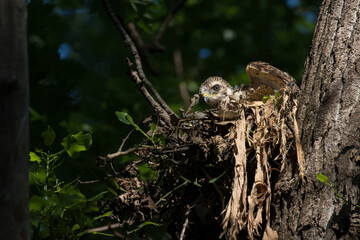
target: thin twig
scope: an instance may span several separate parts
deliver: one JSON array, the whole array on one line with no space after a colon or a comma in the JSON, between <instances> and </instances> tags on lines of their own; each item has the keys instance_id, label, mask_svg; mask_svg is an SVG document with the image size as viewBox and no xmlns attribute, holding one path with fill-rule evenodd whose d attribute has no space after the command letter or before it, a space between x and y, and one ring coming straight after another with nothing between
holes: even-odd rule
<instances>
[{"instance_id":1,"label":"thin twig","mask_svg":"<svg viewBox=\"0 0 360 240\"><path fill-rule=\"evenodd\" d=\"M96 183L101 182L101 180L97 180L83 181L79 180L77 181L81 184L92 184Z\"/></svg>"},{"instance_id":2,"label":"thin twig","mask_svg":"<svg viewBox=\"0 0 360 240\"><path fill-rule=\"evenodd\" d=\"M78 183L83 184L92 184L101 182L106 180L114 176L110 175L107 175L107 176L100 180L101 179L94 180L84 181L78 180Z\"/></svg>"},{"instance_id":3,"label":"thin twig","mask_svg":"<svg viewBox=\"0 0 360 240\"><path fill-rule=\"evenodd\" d=\"M86 230L85 232L87 233L98 232L102 232L110 230L114 233L113 234L121 238L121 239L130 240L130 238L129 238L123 234L120 233L114 230L115 228L119 228L122 227L122 224L118 223L114 223L116 224L111 224L104 226L94 228Z\"/></svg>"},{"instance_id":4,"label":"thin twig","mask_svg":"<svg viewBox=\"0 0 360 240\"><path fill-rule=\"evenodd\" d=\"M110 230L110 229L122 227L122 224L120 223L114 223L114 224L98 227L86 230L85 232L87 233L96 232L101 232Z\"/></svg>"},{"instance_id":5,"label":"thin twig","mask_svg":"<svg viewBox=\"0 0 360 240\"><path fill-rule=\"evenodd\" d=\"M109 164L111 168L114 173L115 176L119 174L118 173L115 169L114 165L113 164L113 160L112 158L109 162Z\"/></svg>"},{"instance_id":6,"label":"thin twig","mask_svg":"<svg viewBox=\"0 0 360 240\"><path fill-rule=\"evenodd\" d=\"M155 97L159 102L162 108L170 115L172 120L177 123L178 118L177 116L164 101L156 90L151 83L147 78L143 70L143 69L140 56L138 51L134 43L127 32L126 31L122 22L118 16L116 15L111 6L108 0L102 0L103 5L106 11L118 30L121 34L124 39L125 44L130 47L131 52L134 57L137 71L138 71L141 82L143 82L150 90L154 95Z\"/></svg>"},{"instance_id":7,"label":"thin twig","mask_svg":"<svg viewBox=\"0 0 360 240\"><path fill-rule=\"evenodd\" d=\"M190 104L185 114L186 117L192 110L192 109L194 106L195 105L198 103L200 96L197 94L196 94L191 98L190 103Z\"/></svg>"},{"instance_id":8,"label":"thin twig","mask_svg":"<svg viewBox=\"0 0 360 240\"><path fill-rule=\"evenodd\" d=\"M225 197L220 188L214 181L212 184L217 192L218 192L219 195L222 203L222 207L224 208L225 207L224 200L225 202ZM206 177L209 181L213 179L208 173L201 165L200 168L202 170Z\"/></svg>"},{"instance_id":9,"label":"thin twig","mask_svg":"<svg viewBox=\"0 0 360 240\"><path fill-rule=\"evenodd\" d=\"M182 240L185 238L185 232L189 222L189 216L191 208L188 204L186 207L187 209L185 213L185 221L183 225L182 231L179 239Z\"/></svg>"},{"instance_id":10,"label":"thin twig","mask_svg":"<svg viewBox=\"0 0 360 240\"><path fill-rule=\"evenodd\" d=\"M111 154L109 154L105 157L107 158L110 159L112 159L116 157L128 154L133 152L137 149L135 148L129 148L128 150L124 151L119 151L115 153Z\"/></svg>"},{"instance_id":11,"label":"thin twig","mask_svg":"<svg viewBox=\"0 0 360 240\"><path fill-rule=\"evenodd\" d=\"M181 146L174 149L168 150L164 150L161 152L166 154L167 153L184 152L189 150L189 146Z\"/></svg>"},{"instance_id":12,"label":"thin twig","mask_svg":"<svg viewBox=\"0 0 360 240\"><path fill-rule=\"evenodd\" d=\"M97 161L102 162L98 165L105 166L108 161L119 156L125 155L133 152L137 149L135 148L131 148L125 151L118 151L114 153L106 155L108 156L102 157L104 156L99 156L97 157Z\"/></svg>"},{"instance_id":13,"label":"thin twig","mask_svg":"<svg viewBox=\"0 0 360 240\"><path fill-rule=\"evenodd\" d=\"M118 152L121 152L123 147L125 143L133 132L134 132L135 128L133 128L123 140L118 150Z\"/></svg>"}]
</instances>

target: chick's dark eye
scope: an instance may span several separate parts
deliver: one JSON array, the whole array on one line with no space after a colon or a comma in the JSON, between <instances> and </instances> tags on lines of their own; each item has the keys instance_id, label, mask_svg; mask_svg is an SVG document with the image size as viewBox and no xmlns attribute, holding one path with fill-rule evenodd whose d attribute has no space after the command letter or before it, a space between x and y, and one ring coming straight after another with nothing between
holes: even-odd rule
<instances>
[{"instance_id":1,"label":"chick's dark eye","mask_svg":"<svg viewBox=\"0 0 360 240\"><path fill-rule=\"evenodd\" d=\"M220 86L221 85L218 84L214 85L211 89L215 91L219 91L220 90Z\"/></svg>"}]
</instances>

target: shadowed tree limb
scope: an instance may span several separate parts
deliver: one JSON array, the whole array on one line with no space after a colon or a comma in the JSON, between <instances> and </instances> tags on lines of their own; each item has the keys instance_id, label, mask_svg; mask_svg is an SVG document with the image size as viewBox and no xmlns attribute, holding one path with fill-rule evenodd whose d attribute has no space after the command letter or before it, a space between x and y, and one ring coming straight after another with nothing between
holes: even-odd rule
<instances>
[{"instance_id":1,"label":"shadowed tree limb","mask_svg":"<svg viewBox=\"0 0 360 240\"><path fill-rule=\"evenodd\" d=\"M139 80L144 83L145 86L149 88L152 93L160 104L156 103L161 108L169 115L172 122L175 123L179 120L178 116L174 113L162 98L147 78L143 70L140 56L138 51L134 43L126 31L122 22L120 18L116 15L111 6L108 0L102 0L103 5L107 13L111 19L122 36L126 45L130 48L131 52L134 57L136 68L139 75ZM161 115L158 107L154 109L157 114ZM147 98L148 102L151 100ZM164 118L163 120L168 123Z\"/></svg>"},{"instance_id":2,"label":"shadowed tree limb","mask_svg":"<svg viewBox=\"0 0 360 240\"><path fill-rule=\"evenodd\" d=\"M154 110L157 114L160 119L164 121L168 127L172 128L172 124L170 116L153 98L148 91L139 77L137 72L132 69L132 64L128 58L127 59L128 70L132 79L135 83L139 90L143 95Z\"/></svg>"}]
</instances>

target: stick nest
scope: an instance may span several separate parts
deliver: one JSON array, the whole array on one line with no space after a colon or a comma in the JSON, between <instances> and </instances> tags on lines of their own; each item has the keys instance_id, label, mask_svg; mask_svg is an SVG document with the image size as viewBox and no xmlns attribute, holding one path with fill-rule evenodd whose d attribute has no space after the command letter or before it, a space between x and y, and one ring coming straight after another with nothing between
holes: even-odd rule
<instances>
[{"instance_id":1,"label":"stick nest","mask_svg":"<svg viewBox=\"0 0 360 240\"><path fill-rule=\"evenodd\" d=\"M166 225L173 230L174 237L178 237L186 229L191 238L216 239L222 237L229 239L247 238L252 239L278 239L277 232L270 227L271 218L270 209L274 186L287 164L297 165L299 180L304 178L304 160L300 144L297 125L295 117L297 108L295 96L290 89L286 87L273 95L268 97L266 101L244 101L236 106L231 106L231 114L237 116L231 120L226 120L217 112L209 111L201 113L192 113L181 119L175 129L158 126L147 134L153 137L154 144L147 140L134 150L138 160L124 166L115 179L121 190L115 198L107 202L113 211L113 215L118 221L129 225L146 221L151 221ZM139 176L139 168L149 168L148 176ZM191 222L185 226L185 217Z\"/></svg>"}]
</instances>

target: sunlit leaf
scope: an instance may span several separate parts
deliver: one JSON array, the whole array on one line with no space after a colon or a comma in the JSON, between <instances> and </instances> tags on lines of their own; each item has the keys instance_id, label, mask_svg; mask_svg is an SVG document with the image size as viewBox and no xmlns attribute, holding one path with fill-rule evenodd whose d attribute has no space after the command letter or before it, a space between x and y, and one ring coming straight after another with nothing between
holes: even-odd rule
<instances>
[{"instance_id":1,"label":"sunlit leaf","mask_svg":"<svg viewBox=\"0 0 360 240\"><path fill-rule=\"evenodd\" d=\"M30 152L29 156L30 154L30 161L35 162L35 161L38 162L39 165L41 163L41 159L36 153L32 152Z\"/></svg>"},{"instance_id":2,"label":"sunlit leaf","mask_svg":"<svg viewBox=\"0 0 360 240\"><path fill-rule=\"evenodd\" d=\"M262 99L262 102L265 103L269 100L270 96L268 94L266 97L265 95Z\"/></svg>"},{"instance_id":3,"label":"sunlit leaf","mask_svg":"<svg viewBox=\"0 0 360 240\"><path fill-rule=\"evenodd\" d=\"M80 229L80 228L79 224L75 224L72 228L72 232L73 231Z\"/></svg>"},{"instance_id":4,"label":"sunlit leaf","mask_svg":"<svg viewBox=\"0 0 360 240\"><path fill-rule=\"evenodd\" d=\"M209 183L214 183L215 182L220 178L226 173L226 171L224 172L219 176L210 180Z\"/></svg>"},{"instance_id":5,"label":"sunlit leaf","mask_svg":"<svg viewBox=\"0 0 360 240\"><path fill-rule=\"evenodd\" d=\"M128 125L130 125L134 122L132 121L132 122L128 120L130 116L131 121L132 119L131 116L128 115L128 113L116 111L115 113L119 120L124 123Z\"/></svg>"},{"instance_id":6,"label":"sunlit leaf","mask_svg":"<svg viewBox=\"0 0 360 240\"><path fill-rule=\"evenodd\" d=\"M92 138L90 134L84 134L80 132L74 135L70 134L64 138L61 144L69 155L70 157L75 158L77 157L79 152L84 151L86 151L91 147L92 143Z\"/></svg>"},{"instance_id":7,"label":"sunlit leaf","mask_svg":"<svg viewBox=\"0 0 360 240\"><path fill-rule=\"evenodd\" d=\"M279 91L277 91L274 93L275 99L279 99L280 98L280 94Z\"/></svg>"},{"instance_id":8,"label":"sunlit leaf","mask_svg":"<svg viewBox=\"0 0 360 240\"><path fill-rule=\"evenodd\" d=\"M110 212L107 212L101 215L94 218L93 220L97 220L102 218L107 217L111 215L113 211L108 211Z\"/></svg>"},{"instance_id":9,"label":"sunlit leaf","mask_svg":"<svg viewBox=\"0 0 360 240\"><path fill-rule=\"evenodd\" d=\"M319 181L324 182L326 182L328 179L328 177L320 173L316 175Z\"/></svg>"}]
</instances>

